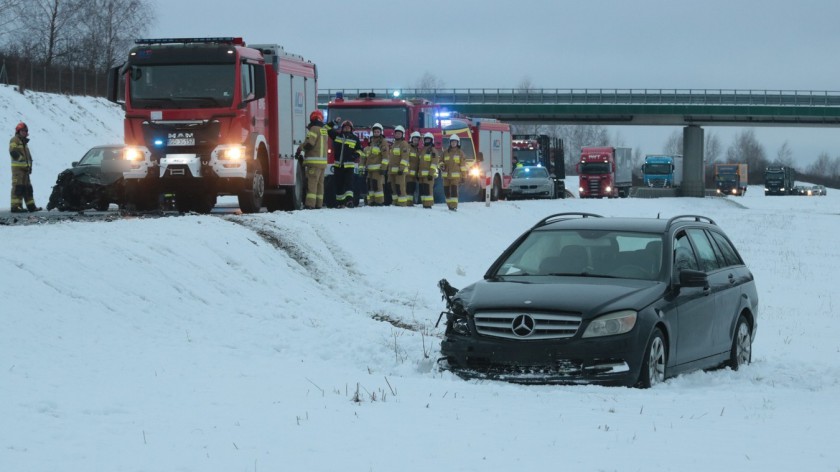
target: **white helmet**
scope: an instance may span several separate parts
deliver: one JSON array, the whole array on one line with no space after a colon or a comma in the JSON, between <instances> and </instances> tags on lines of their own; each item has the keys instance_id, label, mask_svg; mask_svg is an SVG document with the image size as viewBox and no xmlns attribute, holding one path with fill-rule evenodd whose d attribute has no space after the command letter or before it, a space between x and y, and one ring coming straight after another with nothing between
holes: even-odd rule
<instances>
[{"instance_id":1,"label":"white helmet","mask_svg":"<svg viewBox=\"0 0 840 472\"><path fill-rule=\"evenodd\" d=\"M397 126L394 128L394 132L402 132L404 135L405 133L405 128L402 126Z\"/></svg>"},{"instance_id":2,"label":"white helmet","mask_svg":"<svg viewBox=\"0 0 840 472\"><path fill-rule=\"evenodd\" d=\"M371 129L372 130L377 129L377 127L380 131L384 131L384 130L383 126L379 123L374 123Z\"/></svg>"},{"instance_id":3,"label":"white helmet","mask_svg":"<svg viewBox=\"0 0 840 472\"><path fill-rule=\"evenodd\" d=\"M412 133L411 132L410 139L418 138L421 138L421 134L417 131L416 131Z\"/></svg>"},{"instance_id":4,"label":"white helmet","mask_svg":"<svg viewBox=\"0 0 840 472\"><path fill-rule=\"evenodd\" d=\"M452 134L449 139L450 142L453 141L460 143L460 138L458 135L454 134Z\"/></svg>"},{"instance_id":5,"label":"white helmet","mask_svg":"<svg viewBox=\"0 0 840 472\"><path fill-rule=\"evenodd\" d=\"M434 140L434 135L430 132L428 132L423 135L423 139L430 139Z\"/></svg>"}]
</instances>

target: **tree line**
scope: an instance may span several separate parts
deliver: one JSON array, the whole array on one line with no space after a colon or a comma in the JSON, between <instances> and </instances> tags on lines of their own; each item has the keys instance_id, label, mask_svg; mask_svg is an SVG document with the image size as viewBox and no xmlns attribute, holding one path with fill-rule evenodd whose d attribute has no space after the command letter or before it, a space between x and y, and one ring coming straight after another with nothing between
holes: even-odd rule
<instances>
[{"instance_id":1,"label":"tree line","mask_svg":"<svg viewBox=\"0 0 840 472\"><path fill-rule=\"evenodd\" d=\"M155 8L152 0L0 0L0 52L7 56L23 58L35 61L45 66L77 67L101 72L122 63L135 38L139 37L148 31L155 18Z\"/></svg>"}]
</instances>

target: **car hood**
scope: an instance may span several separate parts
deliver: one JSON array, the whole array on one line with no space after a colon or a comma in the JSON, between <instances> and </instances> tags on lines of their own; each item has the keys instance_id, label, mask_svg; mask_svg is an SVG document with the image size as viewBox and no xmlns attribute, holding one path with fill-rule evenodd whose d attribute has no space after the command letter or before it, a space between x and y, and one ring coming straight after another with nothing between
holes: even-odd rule
<instances>
[{"instance_id":1,"label":"car hood","mask_svg":"<svg viewBox=\"0 0 840 472\"><path fill-rule=\"evenodd\" d=\"M553 182L547 178L512 178L510 184L511 185L531 185L550 184Z\"/></svg>"},{"instance_id":2,"label":"car hood","mask_svg":"<svg viewBox=\"0 0 840 472\"><path fill-rule=\"evenodd\" d=\"M467 287L457 293L456 298L460 299L469 313L487 310L533 310L558 311L579 313L586 319L613 311L627 309L640 310L652 303L662 296L667 287L665 282L627 279L612 279L556 276L558 277L518 277L517 281L491 280L484 280Z\"/></svg>"}]
</instances>

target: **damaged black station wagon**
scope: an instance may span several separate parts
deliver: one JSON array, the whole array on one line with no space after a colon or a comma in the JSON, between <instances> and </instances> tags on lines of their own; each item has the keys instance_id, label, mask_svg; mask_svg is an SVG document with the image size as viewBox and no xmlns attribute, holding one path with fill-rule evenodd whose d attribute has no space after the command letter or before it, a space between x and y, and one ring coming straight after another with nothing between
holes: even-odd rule
<instances>
[{"instance_id":1,"label":"damaged black station wagon","mask_svg":"<svg viewBox=\"0 0 840 472\"><path fill-rule=\"evenodd\" d=\"M729 239L711 219L689 214L668 219L608 218L586 213L563 213L544 218L514 242L487 271L483 280L458 291L443 280L439 283L447 304L445 337L441 344L442 366L466 378L494 379L526 383L589 383L647 387L684 372L727 365L734 370L751 361L752 342L757 328L758 299L754 277Z\"/></svg>"}]
</instances>

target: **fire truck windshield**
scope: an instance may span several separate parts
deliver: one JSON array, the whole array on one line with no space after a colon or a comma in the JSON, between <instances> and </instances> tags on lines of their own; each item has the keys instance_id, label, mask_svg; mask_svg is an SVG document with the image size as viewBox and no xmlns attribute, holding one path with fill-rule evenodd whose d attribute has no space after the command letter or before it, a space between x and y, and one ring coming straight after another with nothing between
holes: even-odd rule
<instances>
[{"instance_id":1,"label":"fire truck windshield","mask_svg":"<svg viewBox=\"0 0 840 472\"><path fill-rule=\"evenodd\" d=\"M329 113L330 119L340 117L342 121L349 120L353 122L356 129L370 129L374 123L380 123L387 128L393 128L399 125L405 128L409 128L407 108L403 107L329 107Z\"/></svg>"},{"instance_id":2,"label":"fire truck windshield","mask_svg":"<svg viewBox=\"0 0 840 472\"><path fill-rule=\"evenodd\" d=\"M605 174L610 173L610 163L599 163L582 163L580 167L580 172L583 174Z\"/></svg>"},{"instance_id":3,"label":"fire truck windshield","mask_svg":"<svg viewBox=\"0 0 840 472\"><path fill-rule=\"evenodd\" d=\"M236 70L233 64L179 64L175 65L132 65L128 73L131 106L138 108L170 109L175 108L208 108L231 107L233 100Z\"/></svg>"},{"instance_id":4,"label":"fire truck windshield","mask_svg":"<svg viewBox=\"0 0 840 472\"><path fill-rule=\"evenodd\" d=\"M537 150L530 150L522 149L520 150L514 149L514 157L517 157L518 162L526 166L536 166L539 162L539 156Z\"/></svg>"}]
</instances>

